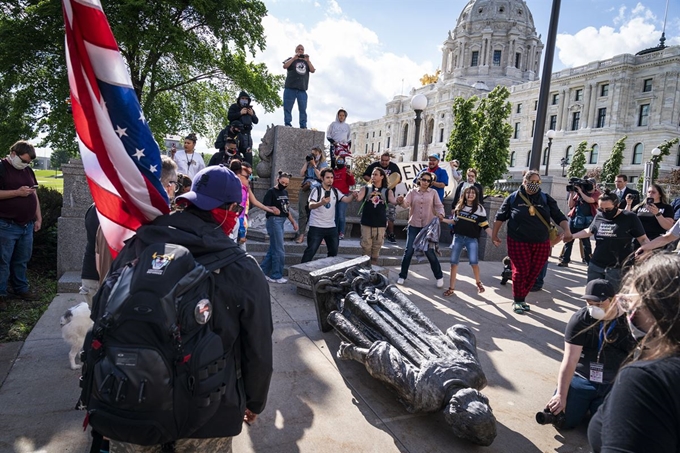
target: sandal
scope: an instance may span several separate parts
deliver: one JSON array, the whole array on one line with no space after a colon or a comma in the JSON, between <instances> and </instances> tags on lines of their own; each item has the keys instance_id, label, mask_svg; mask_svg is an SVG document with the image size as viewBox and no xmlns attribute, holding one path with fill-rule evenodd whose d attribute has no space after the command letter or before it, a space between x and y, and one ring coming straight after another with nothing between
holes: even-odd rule
<instances>
[{"instance_id":1,"label":"sandal","mask_svg":"<svg viewBox=\"0 0 680 453\"><path fill-rule=\"evenodd\" d=\"M530 311L530 307L528 303L525 302L521 302L520 305L525 312L529 312Z\"/></svg>"},{"instance_id":2,"label":"sandal","mask_svg":"<svg viewBox=\"0 0 680 453\"><path fill-rule=\"evenodd\" d=\"M443 296L448 297L453 296L455 291L454 288L448 288L443 294Z\"/></svg>"},{"instance_id":3,"label":"sandal","mask_svg":"<svg viewBox=\"0 0 680 453\"><path fill-rule=\"evenodd\" d=\"M483 293L485 290L485 289L481 281L477 281L476 284L478 291L479 294Z\"/></svg>"},{"instance_id":4,"label":"sandal","mask_svg":"<svg viewBox=\"0 0 680 453\"><path fill-rule=\"evenodd\" d=\"M296 243L300 244L304 242L304 234L300 234L295 240Z\"/></svg>"},{"instance_id":5,"label":"sandal","mask_svg":"<svg viewBox=\"0 0 680 453\"><path fill-rule=\"evenodd\" d=\"M512 306L513 311L517 314L524 314L525 311L524 310L522 307L521 303L513 303Z\"/></svg>"}]
</instances>

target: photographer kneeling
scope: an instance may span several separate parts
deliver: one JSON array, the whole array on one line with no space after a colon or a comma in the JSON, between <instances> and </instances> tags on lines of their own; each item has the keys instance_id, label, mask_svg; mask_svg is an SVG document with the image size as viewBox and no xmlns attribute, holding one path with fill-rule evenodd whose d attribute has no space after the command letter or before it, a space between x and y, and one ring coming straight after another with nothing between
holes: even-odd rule
<instances>
[{"instance_id":1,"label":"photographer kneeling","mask_svg":"<svg viewBox=\"0 0 680 453\"><path fill-rule=\"evenodd\" d=\"M610 390L618 370L631 351L635 348L636 342L630 334L625 312L619 311L617 304L612 305L612 300L616 293L615 289L606 279L595 279L588 283L583 297L588 304L576 312L569 321L565 331L564 353L558 376L557 388L554 395L547 403L546 410L555 415L557 420L537 415L537 422L543 420L565 428L572 428L578 425L588 412L593 416Z\"/></svg>"},{"instance_id":2,"label":"photographer kneeling","mask_svg":"<svg viewBox=\"0 0 680 453\"><path fill-rule=\"evenodd\" d=\"M594 181L576 178L572 178L567 186L567 190L570 194L568 204L570 210L568 214L570 230L573 234L583 230L589 227L597 213L597 201L601 193L595 189ZM565 243L560 258L559 267L568 267L570 260L575 239ZM586 264L589 264L592 253L591 243L589 238L582 239L581 242L583 246L583 255L582 257Z\"/></svg>"}]
</instances>

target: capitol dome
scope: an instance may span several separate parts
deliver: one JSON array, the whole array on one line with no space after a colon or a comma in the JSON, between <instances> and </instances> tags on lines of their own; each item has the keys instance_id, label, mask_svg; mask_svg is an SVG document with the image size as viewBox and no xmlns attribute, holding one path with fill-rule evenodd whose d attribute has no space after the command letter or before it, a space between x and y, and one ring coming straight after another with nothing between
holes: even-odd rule
<instances>
[{"instance_id":1,"label":"capitol dome","mask_svg":"<svg viewBox=\"0 0 680 453\"><path fill-rule=\"evenodd\" d=\"M442 74L443 80L457 79L463 83L483 81L491 88L499 84L510 85L536 80L539 73L543 44L536 32L532 14L524 0L470 0L461 13L454 29L450 31L448 37L443 46L442 65Z\"/></svg>"}]
</instances>

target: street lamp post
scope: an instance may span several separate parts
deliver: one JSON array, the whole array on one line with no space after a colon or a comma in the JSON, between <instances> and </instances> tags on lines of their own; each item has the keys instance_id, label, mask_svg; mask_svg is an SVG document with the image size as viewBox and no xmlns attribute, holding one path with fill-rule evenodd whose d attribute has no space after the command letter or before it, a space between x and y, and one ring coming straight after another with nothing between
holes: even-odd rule
<instances>
[{"instance_id":1,"label":"street lamp post","mask_svg":"<svg viewBox=\"0 0 680 453\"><path fill-rule=\"evenodd\" d=\"M416 115L415 122L415 136L414 141L413 160L414 162L418 160L418 149L421 118L421 114L423 110L427 107L427 97L421 94L417 94L412 98L411 103L411 108L415 111Z\"/></svg>"},{"instance_id":2,"label":"street lamp post","mask_svg":"<svg viewBox=\"0 0 680 453\"><path fill-rule=\"evenodd\" d=\"M544 175L548 175L550 156L552 142L555 136L555 131L551 129L546 132L546 136L548 139L548 148L546 158L545 172Z\"/></svg>"},{"instance_id":3,"label":"street lamp post","mask_svg":"<svg viewBox=\"0 0 680 453\"><path fill-rule=\"evenodd\" d=\"M560 161L560 164L562 168L562 177L565 177L565 166L566 168L569 164L568 158L566 157L562 157Z\"/></svg>"},{"instance_id":4,"label":"street lamp post","mask_svg":"<svg viewBox=\"0 0 680 453\"><path fill-rule=\"evenodd\" d=\"M647 193L647 190L654 181L654 170L658 156L661 154L661 150L657 147L651 151L652 156L650 160L645 163L644 172L644 176L643 193Z\"/></svg>"}]
</instances>

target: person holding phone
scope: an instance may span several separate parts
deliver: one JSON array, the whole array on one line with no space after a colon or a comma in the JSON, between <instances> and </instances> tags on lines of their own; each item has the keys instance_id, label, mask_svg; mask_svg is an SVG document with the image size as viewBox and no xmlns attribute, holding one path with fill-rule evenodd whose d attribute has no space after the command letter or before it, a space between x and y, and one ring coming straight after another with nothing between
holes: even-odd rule
<instances>
[{"instance_id":1,"label":"person holding phone","mask_svg":"<svg viewBox=\"0 0 680 453\"><path fill-rule=\"evenodd\" d=\"M21 140L13 144L7 157L0 161L0 236L2 240L0 244L0 310L6 310L10 296L8 291L12 290L15 297L22 300L35 300L40 298L30 290L27 274L27 266L32 254L33 234L41 229L42 217L37 191L38 183L30 164L36 157L35 149L29 142Z\"/></svg>"},{"instance_id":2,"label":"person holding phone","mask_svg":"<svg viewBox=\"0 0 680 453\"><path fill-rule=\"evenodd\" d=\"M283 69L287 70L287 74L284 87L283 99L284 115L284 122L285 126L292 127L292 108L296 101L298 102L299 118L299 124L301 129L307 129L307 92L309 80L309 74L315 72L315 68L311 62L308 54L306 54L303 44L296 45L296 47L294 55L283 62Z\"/></svg>"},{"instance_id":3,"label":"person holding phone","mask_svg":"<svg viewBox=\"0 0 680 453\"><path fill-rule=\"evenodd\" d=\"M325 241L328 251L328 257L337 256L339 241L338 229L335 222L336 208L336 204L342 202L347 203L351 202L354 198L353 194L343 196L337 189L333 187L334 175L332 168L324 168L320 173L322 181L321 185L312 188L308 200L310 213L309 214L309 230L307 240L307 247L304 252L301 263L309 262L313 259L320 246L322 241Z\"/></svg>"},{"instance_id":4,"label":"person holding phone","mask_svg":"<svg viewBox=\"0 0 680 453\"><path fill-rule=\"evenodd\" d=\"M668 204L668 200L662 187L656 183L652 183L647 190L647 198L631 210L638 216L648 239L652 240L664 234L673 226L674 222L673 215L674 215L672 206Z\"/></svg>"}]
</instances>

